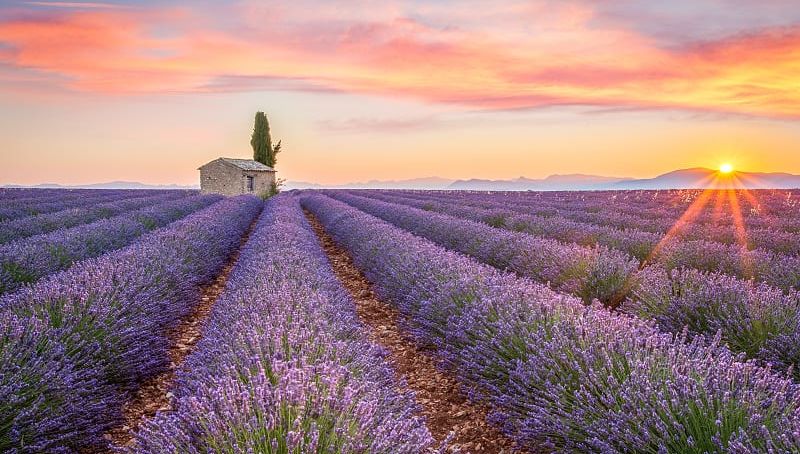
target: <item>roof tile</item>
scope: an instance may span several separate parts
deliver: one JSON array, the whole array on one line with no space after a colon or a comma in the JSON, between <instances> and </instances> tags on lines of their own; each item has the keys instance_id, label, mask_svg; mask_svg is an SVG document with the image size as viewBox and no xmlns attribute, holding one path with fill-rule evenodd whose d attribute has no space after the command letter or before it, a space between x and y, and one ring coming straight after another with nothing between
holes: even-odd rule
<instances>
[{"instance_id":1,"label":"roof tile","mask_svg":"<svg viewBox=\"0 0 800 454\"><path fill-rule=\"evenodd\" d=\"M259 162L250 159L246 159L224 158L220 158L220 159L237 167L243 170L254 171L275 171L274 169Z\"/></svg>"}]
</instances>

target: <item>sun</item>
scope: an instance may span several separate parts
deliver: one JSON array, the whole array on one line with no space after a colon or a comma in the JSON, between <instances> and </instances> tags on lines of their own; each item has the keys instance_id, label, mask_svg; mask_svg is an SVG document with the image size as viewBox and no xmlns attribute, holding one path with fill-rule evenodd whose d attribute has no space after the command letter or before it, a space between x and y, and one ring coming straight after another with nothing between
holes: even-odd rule
<instances>
[{"instance_id":1,"label":"sun","mask_svg":"<svg viewBox=\"0 0 800 454\"><path fill-rule=\"evenodd\" d=\"M731 173L734 169L732 165L729 163L724 163L720 165L719 169L720 173L727 174Z\"/></svg>"}]
</instances>

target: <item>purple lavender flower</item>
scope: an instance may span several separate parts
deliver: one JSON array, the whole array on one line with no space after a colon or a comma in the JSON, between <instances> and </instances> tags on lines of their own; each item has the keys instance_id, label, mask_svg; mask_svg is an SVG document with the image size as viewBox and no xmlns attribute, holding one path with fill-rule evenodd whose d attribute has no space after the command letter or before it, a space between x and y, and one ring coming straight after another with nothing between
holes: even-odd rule
<instances>
[{"instance_id":1,"label":"purple lavender flower","mask_svg":"<svg viewBox=\"0 0 800 454\"><path fill-rule=\"evenodd\" d=\"M90 205L85 207L73 207L51 213L25 217L19 219L0 222L0 245L11 241L60 229L85 224L131 211L154 205L160 202L186 197L191 193L184 191L151 191L153 192L140 196L136 194L128 198Z\"/></svg>"},{"instance_id":2,"label":"purple lavender flower","mask_svg":"<svg viewBox=\"0 0 800 454\"><path fill-rule=\"evenodd\" d=\"M296 200L288 195L270 198L260 219L229 278L225 291L216 304L196 350L189 356L178 377L176 411L158 414L139 434L135 451L148 453L255 452L378 452L423 453L433 440L421 419L414 415L417 409L411 394L397 390L403 388L384 358L383 350L368 342L352 301L334 275Z\"/></svg>"},{"instance_id":3,"label":"purple lavender flower","mask_svg":"<svg viewBox=\"0 0 800 454\"><path fill-rule=\"evenodd\" d=\"M355 263L374 284L380 296L396 305L419 340L432 346L475 398L489 403L495 409L491 419L526 448L573 452L791 452L799 450L800 388L789 379L731 352L717 338L664 334L649 321L611 312L598 305L586 306L575 297L560 295L543 286L503 272L447 250L335 200L317 195L307 195L301 202L317 216L337 242L351 253Z\"/></svg>"},{"instance_id":4,"label":"purple lavender flower","mask_svg":"<svg viewBox=\"0 0 800 454\"><path fill-rule=\"evenodd\" d=\"M197 297L199 285L211 279L222 267L262 205L257 198L246 196L221 201L168 226L148 234L126 248L80 262L68 270L46 277L34 285L0 297L0 452L73 452L80 448L104 445L101 435L121 418L121 406L127 394L141 381L165 369L168 364L166 330L187 314Z\"/></svg>"},{"instance_id":5,"label":"purple lavender flower","mask_svg":"<svg viewBox=\"0 0 800 454\"><path fill-rule=\"evenodd\" d=\"M75 262L96 256L129 244L146 232L167 224L220 200L220 196L203 195L183 198L178 200L169 200L131 212L88 224L59 230L46 234L29 237L0 246L0 294L11 292L23 286L55 272L69 268Z\"/></svg>"},{"instance_id":6,"label":"purple lavender flower","mask_svg":"<svg viewBox=\"0 0 800 454\"><path fill-rule=\"evenodd\" d=\"M389 203L336 191L331 193L335 197L447 248L472 256L481 261L501 269L507 269L539 282L546 283L561 291L579 296L588 303L596 299L614 307L624 299L638 267L638 262L622 253L602 247L588 248L537 237L522 233L495 229L485 224L429 212L411 207Z\"/></svg>"},{"instance_id":7,"label":"purple lavender flower","mask_svg":"<svg viewBox=\"0 0 800 454\"><path fill-rule=\"evenodd\" d=\"M71 208L80 208L102 203L152 195L158 191L146 190L46 190L29 197L24 197L15 191L11 191L11 195L0 200L0 221L10 220L60 211ZM192 193L197 191L174 191L178 193Z\"/></svg>"}]
</instances>

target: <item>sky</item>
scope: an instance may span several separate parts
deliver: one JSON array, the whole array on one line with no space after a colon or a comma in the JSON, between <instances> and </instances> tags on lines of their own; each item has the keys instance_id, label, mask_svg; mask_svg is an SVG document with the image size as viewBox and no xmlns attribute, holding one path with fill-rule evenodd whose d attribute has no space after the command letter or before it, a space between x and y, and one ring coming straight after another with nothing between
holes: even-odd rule
<instances>
[{"instance_id":1,"label":"sky","mask_svg":"<svg viewBox=\"0 0 800 454\"><path fill-rule=\"evenodd\" d=\"M249 141L255 111L266 111L274 138L283 140L277 166L280 178L326 184L425 177L502 179L576 173L647 178L679 168L716 167L727 161L742 170L800 173L800 8L795 0L551 1L476 1L470 0L386 1L153 1L64 2L0 0L0 184L77 184L123 180L151 183L198 184L198 166L219 156L252 157Z\"/></svg>"}]
</instances>

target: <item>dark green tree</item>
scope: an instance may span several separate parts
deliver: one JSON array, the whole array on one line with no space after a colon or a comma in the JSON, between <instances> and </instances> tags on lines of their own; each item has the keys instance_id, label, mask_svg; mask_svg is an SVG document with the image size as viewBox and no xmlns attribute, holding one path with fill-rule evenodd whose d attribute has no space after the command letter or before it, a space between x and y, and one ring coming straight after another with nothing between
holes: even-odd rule
<instances>
[{"instance_id":1,"label":"dark green tree","mask_svg":"<svg viewBox=\"0 0 800 454\"><path fill-rule=\"evenodd\" d=\"M270 163L270 161L274 161L274 157L268 120L264 112L259 111L255 115L254 127L250 142L254 152L253 159L271 167L274 162Z\"/></svg>"},{"instance_id":2,"label":"dark green tree","mask_svg":"<svg viewBox=\"0 0 800 454\"><path fill-rule=\"evenodd\" d=\"M266 164L274 168L277 161L277 155L281 150L281 140L279 140L272 150L272 152L268 157L268 161L272 164Z\"/></svg>"}]
</instances>

